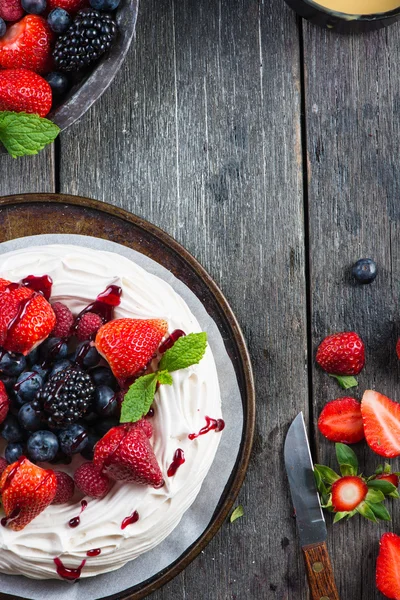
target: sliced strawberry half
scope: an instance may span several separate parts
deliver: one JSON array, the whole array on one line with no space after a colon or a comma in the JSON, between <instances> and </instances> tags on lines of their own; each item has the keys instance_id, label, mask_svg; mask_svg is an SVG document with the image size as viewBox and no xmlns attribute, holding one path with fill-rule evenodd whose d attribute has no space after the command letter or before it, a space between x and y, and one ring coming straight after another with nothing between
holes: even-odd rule
<instances>
[{"instance_id":1,"label":"sliced strawberry half","mask_svg":"<svg viewBox=\"0 0 400 600\"><path fill-rule=\"evenodd\" d=\"M8 29L6 33L0 40L0 67L4 69L16 69L21 68L30 70L40 74L50 71L52 67L52 47L55 35L51 30L46 20L42 17L38 15L29 14L13 25Z\"/></svg>"},{"instance_id":2,"label":"sliced strawberry half","mask_svg":"<svg viewBox=\"0 0 400 600\"><path fill-rule=\"evenodd\" d=\"M360 403L352 397L343 397L327 403L321 413L318 422L318 427L321 433L331 441L349 444L356 443L364 439L364 431Z\"/></svg>"},{"instance_id":3,"label":"sliced strawberry half","mask_svg":"<svg viewBox=\"0 0 400 600\"><path fill-rule=\"evenodd\" d=\"M382 457L392 458L400 455L400 404L394 402L382 394L368 389L363 396L361 404L361 409L364 426L365 437L368 444L371 449Z\"/></svg>"},{"instance_id":4,"label":"sliced strawberry half","mask_svg":"<svg viewBox=\"0 0 400 600\"><path fill-rule=\"evenodd\" d=\"M359 476L346 476L339 479L333 483L331 491L332 495L332 505L335 512L350 512L355 509L365 498L368 492L368 488L365 482Z\"/></svg>"},{"instance_id":5,"label":"sliced strawberry half","mask_svg":"<svg viewBox=\"0 0 400 600\"><path fill-rule=\"evenodd\" d=\"M115 376L120 379L126 379L135 375L147 366L160 344L168 329L167 321L160 319L153 319L145 320L124 318L111 321L102 326L97 333L95 341L96 348L109 364Z\"/></svg>"},{"instance_id":6,"label":"sliced strawberry half","mask_svg":"<svg viewBox=\"0 0 400 600\"><path fill-rule=\"evenodd\" d=\"M388 598L395 600L400 600L400 537L392 533L385 533L380 540L380 549L376 566L376 583L378 590Z\"/></svg>"}]
</instances>

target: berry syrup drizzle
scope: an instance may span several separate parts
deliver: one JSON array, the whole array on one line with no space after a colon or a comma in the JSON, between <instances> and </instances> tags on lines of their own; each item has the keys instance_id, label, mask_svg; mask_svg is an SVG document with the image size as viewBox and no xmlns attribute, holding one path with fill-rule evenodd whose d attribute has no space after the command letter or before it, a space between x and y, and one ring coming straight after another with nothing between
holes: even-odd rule
<instances>
[{"instance_id":1,"label":"berry syrup drizzle","mask_svg":"<svg viewBox=\"0 0 400 600\"><path fill-rule=\"evenodd\" d=\"M168 477L171 477L175 475L179 467L185 463L184 451L183 450L178 448L176 451L172 462L168 469L167 473Z\"/></svg>"},{"instance_id":2,"label":"berry syrup drizzle","mask_svg":"<svg viewBox=\"0 0 400 600\"><path fill-rule=\"evenodd\" d=\"M29 380L30 380L35 377L36 373L34 372L32 372L23 379L20 381L15 383L14 385L14 389L17 393L18 392L22 384Z\"/></svg>"},{"instance_id":3,"label":"berry syrup drizzle","mask_svg":"<svg viewBox=\"0 0 400 600\"><path fill-rule=\"evenodd\" d=\"M178 339L186 335L185 332L179 329L175 329L162 343L159 348L159 353L163 354L164 353L173 346Z\"/></svg>"},{"instance_id":4,"label":"berry syrup drizzle","mask_svg":"<svg viewBox=\"0 0 400 600\"><path fill-rule=\"evenodd\" d=\"M122 530L126 528L128 525L136 523L139 519L139 515L137 511L134 511L131 515L127 517L122 521L121 528Z\"/></svg>"},{"instance_id":5,"label":"berry syrup drizzle","mask_svg":"<svg viewBox=\"0 0 400 600\"><path fill-rule=\"evenodd\" d=\"M75 581L80 578L82 569L86 563L86 559L84 559L79 567L75 568L71 568L65 567L59 557L54 558L54 562L57 568L57 574L64 579L71 581Z\"/></svg>"},{"instance_id":6,"label":"berry syrup drizzle","mask_svg":"<svg viewBox=\"0 0 400 600\"><path fill-rule=\"evenodd\" d=\"M93 557L97 556L101 554L101 549L99 548L96 549L88 550L86 554L87 554L88 557Z\"/></svg>"},{"instance_id":7,"label":"berry syrup drizzle","mask_svg":"<svg viewBox=\"0 0 400 600\"><path fill-rule=\"evenodd\" d=\"M70 518L69 524L68 522L69 527L73 528L77 527L80 523L80 516L85 509L86 509L88 504L86 500L82 500L81 503L81 510L79 515L71 519Z\"/></svg>"},{"instance_id":8,"label":"berry syrup drizzle","mask_svg":"<svg viewBox=\"0 0 400 600\"><path fill-rule=\"evenodd\" d=\"M16 474L21 464L26 460L26 456L21 456L14 464L13 468L10 470L0 491L0 494L4 494L4 493L10 486L14 477Z\"/></svg>"},{"instance_id":9,"label":"berry syrup drizzle","mask_svg":"<svg viewBox=\"0 0 400 600\"><path fill-rule=\"evenodd\" d=\"M31 297L23 299L19 303L16 315L8 322L6 329L7 333L6 334L6 338L3 345L6 345L8 338L11 337L17 327L25 315L27 311L29 306L32 302L39 294L38 292L34 292Z\"/></svg>"},{"instance_id":10,"label":"berry syrup drizzle","mask_svg":"<svg viewBox=\"0 0 400 600\"><path fill-rule=\"evenodd\" d=\"M36 292L40 293L44 296L46 300L49 300L51 295L53 282L50 276L45 275L38 277L30 275L20 281L20 285L31 289Z\"/></svg>"},{"instance_id":11,"label":"berry syrup drizzle","mask_svg":"<svg viewBox=\"0 0 400 600\"><path fill-rule=\"evenodd\" d=\"M101 293L97 297L95 301L91 303L80 312L76 318L70 332L72 336L76 333L80 322L84 314L91 312L100 316L104 323L106 323L113 319L113 314L114 308L120 305L122 290L119 286L114 285L110 285Z\"/></svg>"},{"instance_id":12,"label":"berry syrup drizzle","mask_svg":"<svg viewBox=\"0 0 400 600\"><path fill-rule=\"evenodd\" d=\"M195 439L202 435L204 435L213 430L217 432L222 431L225 427L225 423L223 419L214 419L206 416L206 426L201 429L198 433L192 433L187 436L191 440Z\"/></svg>"}]
</instances>

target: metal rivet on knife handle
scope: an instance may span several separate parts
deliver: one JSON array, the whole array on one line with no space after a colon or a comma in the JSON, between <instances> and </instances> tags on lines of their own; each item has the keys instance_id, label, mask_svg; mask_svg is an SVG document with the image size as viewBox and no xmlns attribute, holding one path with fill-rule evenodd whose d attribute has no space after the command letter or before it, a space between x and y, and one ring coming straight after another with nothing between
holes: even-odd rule
<instances>
[{"instance_id":1,"label":"metal rivet on knife handle","mask_svg":"<svg viewBox=\"0 0 400 600\"><path fill-rule=\"evenodd\" d=\"M325 596L324 596L319 599L321 600L330 600L329 597Z\"/></svg>"},{"instance_id":2,"label":"metal rivet on knife handle","mask_svg":"<svg viewBox=\"0 0 400 600\"><path fill-rule=\"evenodd\" d=\"M322 563L320 562L315 562L314 564L313 562L312 568L314 572L318 573L324 570L324 567ZM319 599L322 600L326 600L323 598Z\"/></svg>"}]
</instances>

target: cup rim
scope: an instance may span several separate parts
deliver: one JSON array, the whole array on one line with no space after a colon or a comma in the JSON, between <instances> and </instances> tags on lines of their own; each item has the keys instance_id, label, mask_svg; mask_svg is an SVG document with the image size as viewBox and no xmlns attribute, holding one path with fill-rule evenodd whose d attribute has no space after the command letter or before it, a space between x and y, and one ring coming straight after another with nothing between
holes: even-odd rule
<instances>
[{"instance_id":1,"label":"cup rim","mask_svg":"<svg viewBox=\"0 0 400 600\"><path fill-rule=\"evenodd\" d=\"M321 5L315 0L303 0L304 3L323 12L328 15L332 16L348 21L377 21L382 20L388 18L395 17L400 15L400 1L398 7L389 11L379 13L365 14L357 14L345 13L331 9Z\"/></svg>"}]
</instances>

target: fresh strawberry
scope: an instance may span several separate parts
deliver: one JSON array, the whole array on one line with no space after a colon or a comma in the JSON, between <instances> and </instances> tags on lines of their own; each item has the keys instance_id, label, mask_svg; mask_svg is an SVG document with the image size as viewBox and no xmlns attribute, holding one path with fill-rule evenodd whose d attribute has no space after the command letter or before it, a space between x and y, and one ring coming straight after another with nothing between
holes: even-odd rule
<instances>
[{"instance_id":1,"label":"fresh strawberry","mask_svg":"<svg viewBox=\"0 0 400 600\"><path fill-rule=\"evenodd\" d=\"M21 457L18 461L8 466L3 473L0 480L0 489L3 507L7 518L7 526L14 531L18 531L22 529L44 510L52 501L56 493L57 483L56 476L52 470L45 470L33 464L25 457Z\"/></svg>"},{"instance_id":2,"label":"fresh strawberry","mask_svg":"<svg viewBox=\"0 0 400 600\"><path fill-rule=\"evenodd\" d=\"M1 457L0 458L0 478L4 470L8 467L8 463L5 458Z\"/></svg>"},{"instance_id":3,"label":"fresh strawberry","mask_svg":"<svg viewBox=\"0 0 400 600\"><path fill-rule=\"evenodd\" d=\"M5 110L18 112L35 113L44 118L51 109L52 101L52 91L48 82L39 75L26 69L8 69L4 70L0 70L0 110Z\"/></svg>"},{"instance_id":4,"label":"fresh strawberry","mask_svg":"<svg viewBox=\"0 0 400 600\"><path fill-rule=\"evenodd\" d=\"M113 479L158 487L163 485L163 477L148 437L147 427L135 424L125 424L113 428L96 444L93 463L96 467Z\"/></svg>"},{"instance_id":5,"label":"fresh strawberry","mask_svg":"<svg viewBox=\"0 0 400 600\"><path fill-rule=\"evenodd\" d=\"M384 480L388 481L389 482L397 488L399 484L399 476L394 473L390 473L392 474L383 474L375 477L375 479Z\"/></svg>"},{"instance_id":6,"label":"fresh strawberry","mask_svg":"<svg viewBox=\"0 0 400 600\"><path fill-rule=\"evenodd\" d=\"M57 482L56 494L51 504L62 504L68 502L72 497L74 493L75 486L74 481L67 473L60 471L54 471Z\"/></svg>"},{"instance_id":7,"label":"fresh strawberry","mask_svg":"<svg viewBox=\"0 0 400 600\"><path fill-rule=\"evenodd\" d=\"M53 337L63 338L68 337L71 328L74 320L73 314L67 306L60 302L56 302L52 304L52 308L55 314L56 319L56 323L54 328L51 333Z\"/></svg>"},{"instance_id":8,"label":"fresh strawberry","mask_svg":"<svg viewBox=\"0 0 400 600\"><path fill-rule=\"evenodd\" d=\"M10 284L11 282L7 280L0 278L0 292L4 291Z\"/></svg>"},{"instance_id":9,"label":"fresh strawberry","mask_svg":"<svg viewBox=\"0 0 400 600\"><path fill-rule=\"evenodd\" d=\"M332 504L334 512L345 512L354 510L365 498L368 492L368 488L365 482L359 476L346 476L339 479L333 483L331 491L332 493Z\"/></svg>"},{"instance_id":10,"label":"fresh strawberry","mask_svg":"<svg viewBox=\"0 0 400 600\"><path fill-rule=\"evenodd\" d=\"M95 344L98 352L107 360L116 378L126 379L140 372L149 362L158 348L162 339L167 332L168 326L166 321L161 319L141 320L125 318L111 321L102 326L97 333Z\"/></svg>"},{"instance_id":11,"label":"fresh strawberry","mask_svg":"<svg viewBox=\"0 0 400 600\"><path fill-rule=\"evenodd\" d=\"M0 382L0 423L2 423L5 419L8 413L10 405L10 401L5 387L3 382L1 380Z\"/></svg>"},{"instance_id":12,"label":"fresh strawberry","mask_svg":"<svg viewBox=\"0 0 400 600\"><path fill-rule=\"evenodd\" d=\"M0 0L0 17L5 21L13 22L17 21L22 18L24 14L24 10L22 7L20 0Z\"/></svg>"},{"instance_id":13,"label":"fresh strawberry","mask_svg":"<svg viewBox=\"0 0 400 600\"><path fill-rule=\"evenodd\" d=\"M94 498L101 499L105 497L115 483L104 473L103 473L90 462L82 464L75 472L74 479L77 486L85 495Z\"/></svg>"},{"instance_id":14,"label":"fresh strawberry","mask_svg":"<svg viewBox=\"0 0 400 600\"><path fill-rule=\"evenodd\" d=\"M83 8L89 6L88 0L47 0L47 10L50 11L56 8L61 8L65 10L69 13L73 15L74 14Z\"/></svg>"},{"instance_id":15,"label":"fresh strawberry","mask_svg":"<svg viewBox=\"0 0 400 600\"><path fill-rule=\"evenodd\" d=\"M400 404L394 402L385 396L377 392L368 389L363 396L361 404L361 409L366 440L370 448L379 455L390 458L400 455Z\"/></svg>"},{"instance_id":16,"label":"fresh strawberry","mask_svg":"<svg viewBox=\"0 0 400 600\"><path fill-rule=\"evenodd\" d=\"M8 288L4 291L0 293L0 344L5 350L20 353L26 355L38 344L46 338L54 327L55 321L55 316L50 304L42 295L26 287L17 287L12 289Z\"/></svg>"},{"instance_id":17,"label":"fresh strawberry","mask_svg":"<svg viewBox=\"0 0 400 600\"><path fill-rule=\"evenodd\" d=\"M13 25L8 29L6 33L0 40L0 67L4 69L17 69L19 68L28 69L41 74L49 72L52 68L52 45L55 38L55 34L51 30L46 20L42 17L37 15L29 14Z\"/></svg>"},{"instance_id":18,"label":"fresh strawberry","mask_svg":"<svg viewBox=\"0 0 400 600\"><path fill-rule=\"evenodd\" d=\"M364 432L361 411L361 406L359 402L353 398L349 397L342 397L327 403L321 413L318 422L318 427L321 433L331 441L349 444L356 443L364 439Z\"/></svg>"},{"instance_id":19,"label":"fresh strawberry","mask_svg":"<svg viewBox=\"0 0 400 600\"><path fill-rule=\"evenodd\" d=\"M388 598L395 600L400 600L400 537L392 533L384 533L380 541L380 549L376 566L376 583L378 590Z\"/></svg>"},{"instance_id":20,"label":"fresh strawberry","mask_svg":"<svg viewBox=\"0 0 400 600\"><path fill-rule=\"evenodd\" d=\"M97 332L103 323L102 319L98 314L87 312L80 318L76 332L77 340L83 341L91 339Z\"/></svg>"},{"instance_id":21,"label":"fresh strawberry","mask_svg":"<svg viewBox=\"0 0 400 600\"><path fill-rule=\"evenodd\" d=\"M331 374L342 375L357 375L363 368L365 361L365 350L363 342L359 336L353 332L343 332L328 336L322 342L317 350L316 361L322 369Z\"/></svg>"}]
</instances>

